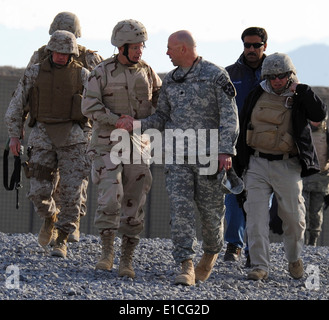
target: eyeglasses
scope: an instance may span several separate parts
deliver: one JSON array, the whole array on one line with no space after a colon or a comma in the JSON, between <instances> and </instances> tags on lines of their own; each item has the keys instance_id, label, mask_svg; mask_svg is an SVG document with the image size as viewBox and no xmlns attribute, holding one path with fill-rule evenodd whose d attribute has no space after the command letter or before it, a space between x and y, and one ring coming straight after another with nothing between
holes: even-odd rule
<instances>
[{"instance_id":1,"label":"eyeglasses","mask_svg":"<svg viewBox=\"0 0 329 320\"><path fill-rule=\"evenodd\" d=\"M145 45L136 45L132 46L129 46L129 50L130 49L134 51L138 51L139 50L143 51L145 49Z\"/></svg>"},{"instance_id":2,"label":"eyeglasses","mask_svg":"<svg viewBox=\"0 0 329 320\"><path fill-rule=\"evenodd\" d=\"M288 73L280 73L282 74L273 75L275 74L271 75L269 75L266 77L270 80L275 80L277 78L281 80L285 78L286 77L288 77Z\"/></svg>"},{"instance_id":3,"label":"eyeglasses","mask_svg":"<svg viewBox=\"0 0 329 320\"><path fill-rule=\"evenodd\" d=\"M250 43L244 42L244 47L248 49L251 48L252 45L254 49L257 49L263 46L264 44L264 42L256 43Z\"/></svg>"}]
</instances>

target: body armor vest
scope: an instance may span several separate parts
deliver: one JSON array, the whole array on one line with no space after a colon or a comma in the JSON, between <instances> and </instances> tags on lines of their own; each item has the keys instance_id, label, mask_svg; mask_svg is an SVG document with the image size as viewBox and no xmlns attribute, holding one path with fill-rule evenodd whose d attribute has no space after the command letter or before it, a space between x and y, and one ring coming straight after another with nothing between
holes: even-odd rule
<instances>
[{"instance_id":1,"label":"body armor vest","mask_svg":"<svg viewBox=\"0 0 329 320\"><path fill-rule=\"evenodd\" d=\"M137 119L141 119L151 115L153 111L152 98L153 80L149 66L142 61L135 65L131 66L126 66L121 64L114 58L109 58L104 64L105 68L104 72L105 76L105 80L103 84L103 89L102 96L104 105L114 113L119 115L124 114L129 115Z\"/></svg>"},{"instance_id":2,"label":"body armor vest","mask_svg":"<svg viewBox=\"0 0 329 320\"><path fill-rule=\"evenodd\" d=\"M29 124L32 128L36 121L49 124L56 123L60 123L73 121L81 123L85 123L87 119L83 115L81 111L81 102L83 89L81 75L81 65L75 61L71 61L68 66L62 67L56 67L51 65L50 59L46 59L41 63L39 73L33 87L30 92L29 98L30 108L30 116L31 120Z\"/></svg>"},{"instance_id":3,"label":"body armor vest","mask_svg":"<svg viewBox=\"0 0 329 320\"><path fill-rule=\"evenodd\" d=\"M247 134L247 144L254 149L261 152L272 154L283 154L287 153L292 154L297 154L297 149L293 138L291 114L292 101L291 97L280 96L264 92L257 102L253 110L250 123Z\"/></svg>"}]
</instances>

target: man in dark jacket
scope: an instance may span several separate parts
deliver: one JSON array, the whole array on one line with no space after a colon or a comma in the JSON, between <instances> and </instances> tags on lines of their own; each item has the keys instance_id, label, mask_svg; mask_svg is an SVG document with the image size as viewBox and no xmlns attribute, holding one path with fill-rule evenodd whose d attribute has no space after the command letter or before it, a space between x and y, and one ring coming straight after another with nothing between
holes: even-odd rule
<instances>
[{"instance_id":1,"label":"man in dark jacket","mask_svg":"<svg viewBox=\"0 0 329 320\"><path fill-rule=\"evenodd\" d=\"M247 216L247 226L249 250L252 269L248 274L248 279L256 280L267 279L269 272L270 255L269 250L269 210L268 206L270 195L274 193L278 202L278 215L282 221L284 251L287 260L290 274L295 280L303 277L303 266L301 255L304 241L305 221L305 207L302 192L303 185L302 177L315 173L319 171L319 164L313 143L309 121L320 122L325 118L327 107L308 85L298 83L295 69L290 58L284 54L276 53L265 57L262 68L262 76L265 80L261 82L259 86L248 95L240 116L240 133L237 146L237 156L235 160L234 167L239 176L243 176L247 196L244 206Z\"/></svg>"},{"instance_id":2,"label":"man in dark jacket","mask_svg":"<svg viewBox=\"0 0 329 320\"><path fill-rule=\"evenodd\" d=\"M267 41L268 37L265 29L258 27L251 27L244 30L241 37L244 47L244 51L236 62L226 68L235 87L237 92L236 100L239 112L241 112L246 97L261 81L261 68L265 55L264 53L267 47ZM241 256L241 251L244 245L245 231L245 215L242 208L239 205L235 194L227 194L225 199L226 211L225 217L226 221L225 241L227 242L227 248L224 257L224 261L238 261ZM246 266L249 266L249 258L248 247L246 244L245 253L247 260Z\"/></svg>"}]
</instances>

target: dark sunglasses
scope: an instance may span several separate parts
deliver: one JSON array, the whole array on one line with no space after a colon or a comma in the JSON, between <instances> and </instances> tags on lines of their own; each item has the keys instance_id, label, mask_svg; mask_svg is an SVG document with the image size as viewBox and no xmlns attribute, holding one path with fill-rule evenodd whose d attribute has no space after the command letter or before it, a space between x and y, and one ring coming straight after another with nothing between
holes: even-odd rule
<instances>
[{"instance_id":1,"label":"dark sunglasses","mask_svg":"<svg viewBox=\"0 0 329 320\"><path fill-rule=\"evenodd\" d=\"M270 80L275 80L277 78L281 80L285 78L286 76L287 78L289 74L287 73L280 73L282 74L273 75L269 75L266 77Z\"/></svg>"},{"instance_id":2,"label":"dark sunglasses","mask_svg":"<svg viewBox=\"0 0 329 320\"><path fill-rule=\"evenodd\" d=\"M244 42L244 47L248 49L251 48L252 45L254 48L255 49L257 49L263 46L264 44L264 42L256 43L250 43Z\"/></svg>"}]
</instances>

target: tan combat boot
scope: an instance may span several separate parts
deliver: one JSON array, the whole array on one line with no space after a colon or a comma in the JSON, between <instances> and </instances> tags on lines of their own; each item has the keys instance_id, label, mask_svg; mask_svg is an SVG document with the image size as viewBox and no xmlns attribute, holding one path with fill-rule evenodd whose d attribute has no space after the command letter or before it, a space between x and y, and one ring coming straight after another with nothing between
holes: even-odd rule
<instances>
[{"instance_id":1,"label":"tan combat boot","mask_svg":"<svg viewBox=\"0 0 329 320\"><path fill-rule=\"evenodd\" d=\"M218 254L212 254L204 253L195 269L195 280L206 281L209 277L212 271L213 267L214 266L218 256Z\"/></svg>"},{"instance_id":2,"label":"tan combat boot","mask_svg":"<svg viewBox=\"0 0 329 320\"><path fill-rule=\"evenodd\" d=\"M135 247L136 247L140 240L136 239L130 238L124 235L122 238L121 253L119 268L119 276L126 276L132 278L136 277L135 276L135 272L132 266L133 255Z\"/></svg>"},{"instance_id":3,"label":"tan combat boot","mask_svg":"<svg viewBox=\"0 0 329 320\"><path fill-rule=\"evenodd\" d=\"M187 259L182 262L182 268L181 272L175 279L175 284L180 284L188 286L196 284L195 283L195 275L194 268L193 264L192 259Z\"/></svg>"},{"instance_id":4,"label":"tan combat boot","mask_svg":"<svg viewBox=\"0 0 329 320\"><path fill-rule=\"evenodd\" d=\"M293 262L289 262L288 267L290 274L294 279L299 279L303 277L304 272L303 263L301 259L296 260L298 261Z\"/></svg>"},{"instance_id":5,"label":"tan combat boot","mask_svg":"<svg viewBox=\"0 0 329 320\"><path fill-rule=\"evenodd\" d=\"M80 238L80 230L79 232L80 224L80 217L79 220L75 223L76 227L75 231L73 233L69 234L68 241L69 242L70 242L74 243L79 242Z\"/></svg>"},{"instance_id":6,"label":"tan combat boot","mask_svg":"<svg viewBox=\"0 0 329 320\"><path fill-rule=\"evenodd\" d=\"M58 236L55 242L55 244L51 253L51 256L56 256L64 258L66 258L67 252L67 245L68 233L61 231L63 230L58 230Z\"/></svg>"},{"instance_id":7,"label":"tan combat boot","mask_svg":"<svg viewBox=\"0 0 329 320\"><path fill-rule=\"evenodd\" d=\"M100 234L102 245L102 253L100 258L96 265L96 269L107 270L111 270L113 266L114 256L114 247L113 245L115 236L115 232L112 230L105 230Z\"/></svg>"},{"instance_id":8,"label":"tan combat boot","mask_svg":"<svg viewBox=\"0 0 329 320\"><path fill-rule=\"evenodd\" d=\"M40 229L38 237L39 244L44 247L48 245L53 237L54 225L57 220L57 215L55 214L50 217L45 218L43 223Z\"/></svg>"}]
</instances>

